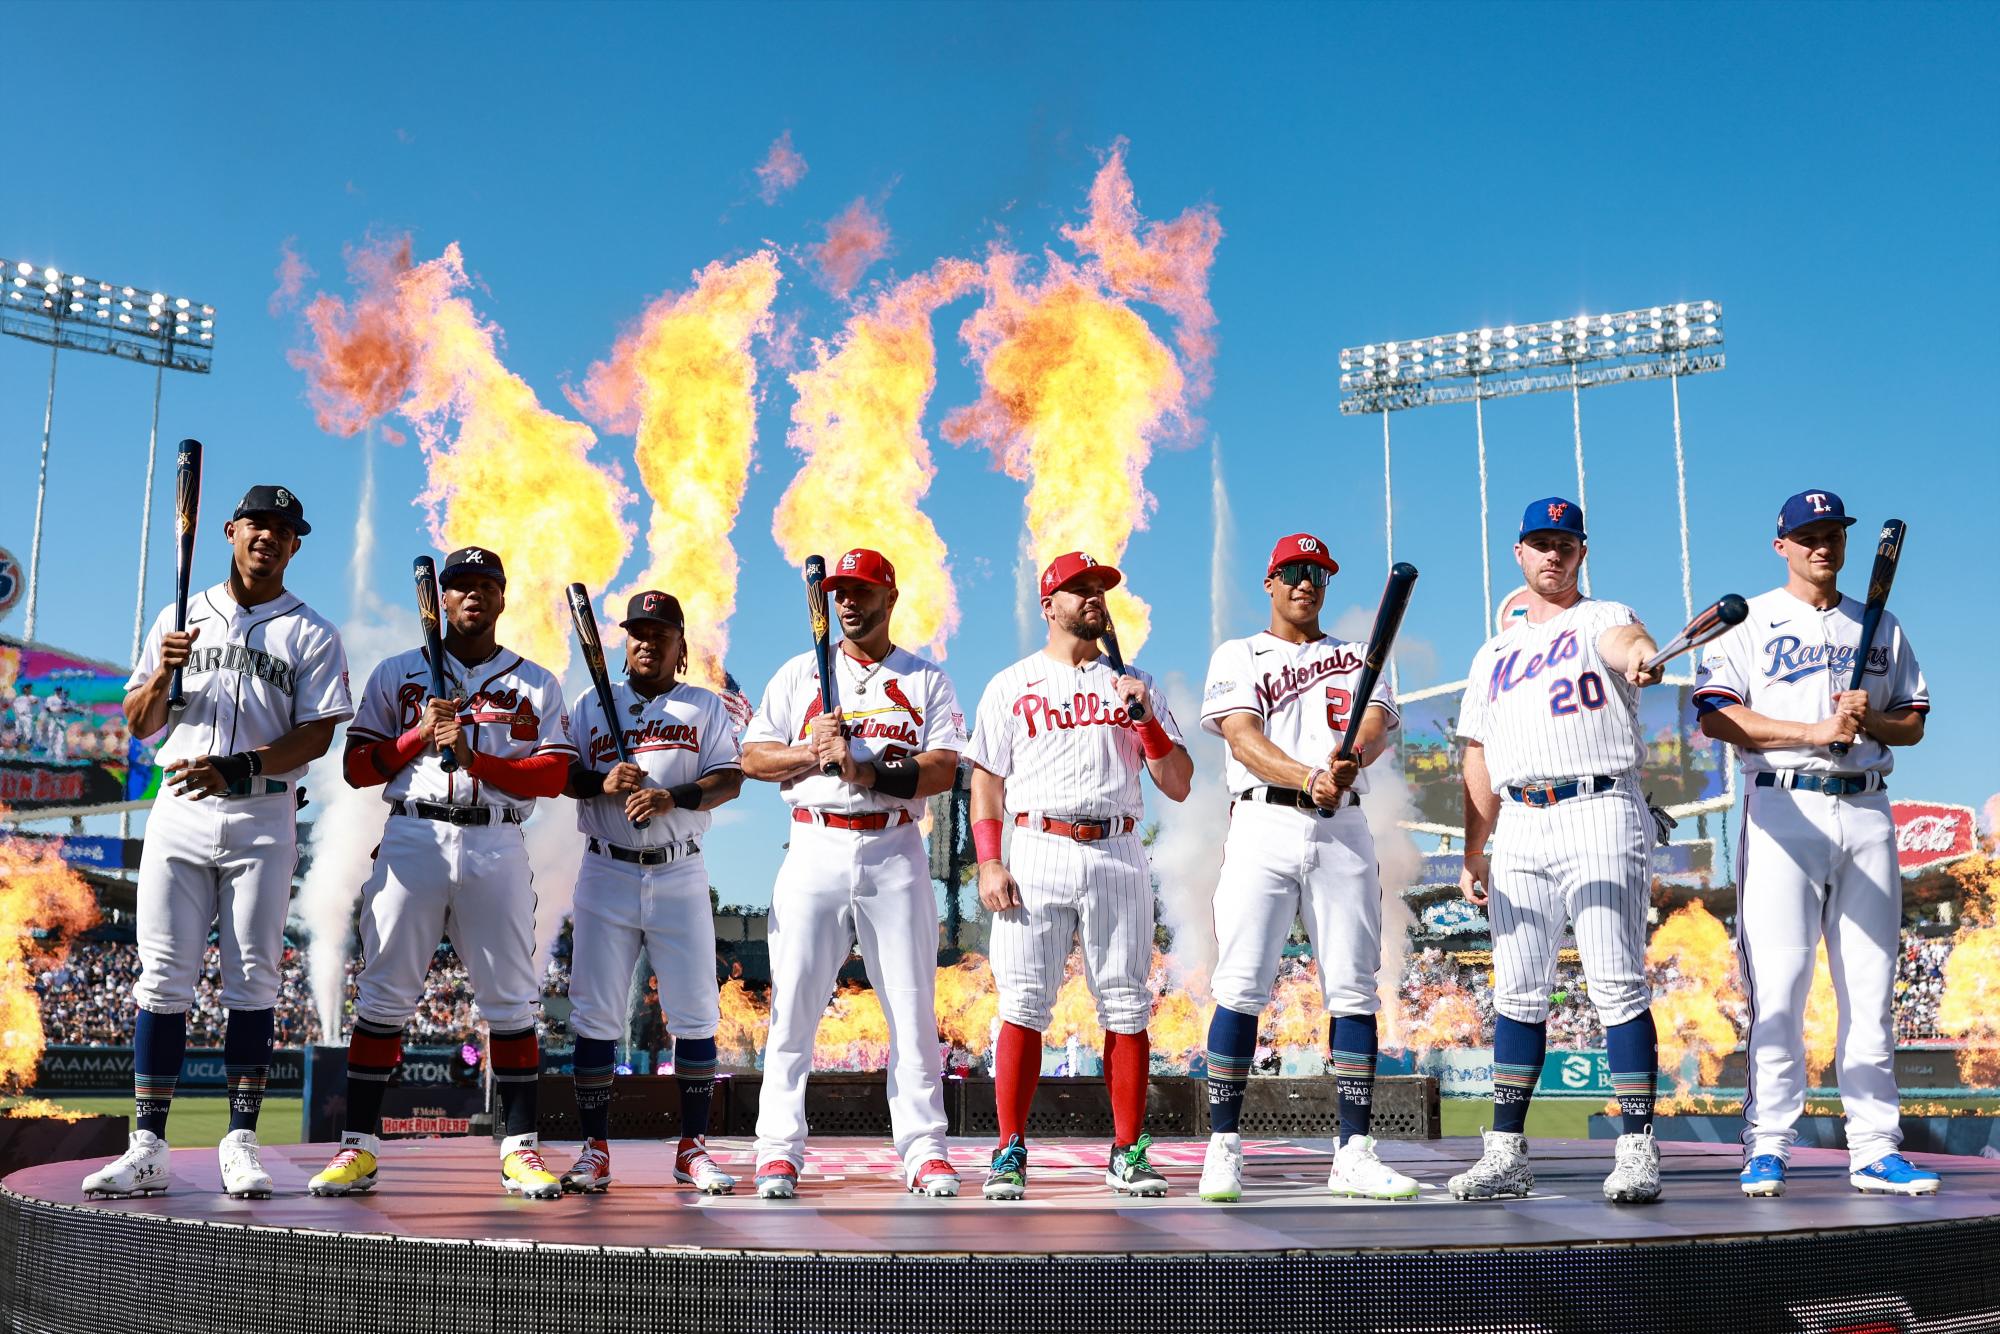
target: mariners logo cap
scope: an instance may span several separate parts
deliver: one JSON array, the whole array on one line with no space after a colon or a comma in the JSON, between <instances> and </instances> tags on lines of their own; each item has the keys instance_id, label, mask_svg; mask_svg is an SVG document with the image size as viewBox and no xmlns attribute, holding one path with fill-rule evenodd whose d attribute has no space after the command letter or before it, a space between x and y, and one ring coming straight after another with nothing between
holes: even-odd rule
<instances>
[{"instance_id":1,"label":"mariners logo cap","mask_svg":"<svg viewBox=\"0 0 2000 1334\"><path fill-rule=\"evenodd\" d=\"M455 577L478 575L492 578L504 589L506 582L503 564L497 554L487 549L469 545L453 551L447 558L438 576L439 587L448 587Z\"/></svg>"},{"instance_id":2,"label":"mariners logo cap","mask_svg":"<svg viewBox=\"0 0 2000 1334\"><path fill-rule=\"evenodd\" d=\"M1777 536L1782 539L1798 528L1821 521L1839 522L1843 528L1854 525L1856 519L1847 515L1841 497L1828 490L1811 490L1794 495L1785 501L1777 521Z\"/></svg>"},{"instance_id":3,"label":"mariners logo cap","mask_svg":"<svg viewBox=\"0 0 2000 1334\"><path fill-rule=\"evenodd\" d=\"M673 595L657 590L646 590L635 594L629 599L626 616L619 624L628 629L636 622L652 622L676 628L684 628L684 615L681 605Z\"/></svg>"},{"instance_id":4,"label":"mariners logo cap","mask_svg":"<svg viewBox=\"0 0 2000 1334\"><path fill-rule=\"evenodd\" d=\"M856 584L873 584L892 588L896 587L895 568L880 552L864 548L857 548L847 552L836 561L824 580L824 587L829 591Z\"/></svg>"},{"instance_id":5,"label":"mariners logo cap","mask_svg":"<svg viewBox=\"0 0 2000 1334\"><path fill-rule=\"evenodd\" d=\"M1550 496L1530 503L1524 512L1520 534L1523 539L1534 533L1550 531L1570 534L1581 540L1587 540L1581 506L1562 497Z\"/></svg>"},{"instance_id":6,"label":"mariners logo cap","mask_svg":"<svg viewBox=\"0 0 2000 1334\"><path fill-rule=\"evenodd\" d=\"M1267 565L1266 578L1271 577L1282 565L1300 561L1320 566L1332 574L1338 574L1339 567L1328 551L1326 544L1315 536L1305 533L1296 533L1280 538L1274 547Z\"/></svg>"},{"instance_id":7,"label":"mariners logo cap","mask_svg":"<svg viewBox=\"0 0 2000 1334\"><path fill-rule=\"evenodd\" d=\"M297 535L304 536L311 532L310 526L305 520L302 507L296 495L284 487L272 485L256 485L247 491L231 516L231 521L259 513L273 516L287 523Z\"/></svg>"},{"instance_id":8,"label":"mariners logo cap","mask_svg":"<svg viewBox=\"0 0 2000 1334\"><path fill-rule=\"evenodd\" d=\"M1107 591L1122 582L1122 573L1114 567L1100 563L1087 553L1076 551L1059 555L1049 563L1040 576L1040 595L1046 598L1086 573L1096 574L1103 579L1103 589Z\"/></svg>"}]
</instances>

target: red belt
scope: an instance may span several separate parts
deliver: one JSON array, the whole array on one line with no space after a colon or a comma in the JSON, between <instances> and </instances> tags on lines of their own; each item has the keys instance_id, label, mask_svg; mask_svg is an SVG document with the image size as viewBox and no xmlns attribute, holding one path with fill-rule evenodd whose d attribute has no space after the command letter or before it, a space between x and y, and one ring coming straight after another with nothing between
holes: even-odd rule
<instances>
[{"instance_id":1,"label":"red belt","mask_svg":"<svg viewBox=\"0 0 2000 1334\"><path fill-rule=\"evenodd\" d=\"M819 824L832 828L848 830L875 831L912 822L908 811L878 812L850 816L829 812L821 812L805 808L795 808L792 817L794 822Z\"/></svg>"},{"instance_id":2,"label":"red belt","mask_svg":"<svg viewBox=\"0 0 2000 1334\"><path fill-rule=\"evenodd\" d=\"M1105 820L1086 820L1070 822L1024 812L1016 815L1015 826L1034 829L1078 842L1089 842L1130 833L1137 825L1133 817L1116 817Z\"/></svg>"}]
</instances>

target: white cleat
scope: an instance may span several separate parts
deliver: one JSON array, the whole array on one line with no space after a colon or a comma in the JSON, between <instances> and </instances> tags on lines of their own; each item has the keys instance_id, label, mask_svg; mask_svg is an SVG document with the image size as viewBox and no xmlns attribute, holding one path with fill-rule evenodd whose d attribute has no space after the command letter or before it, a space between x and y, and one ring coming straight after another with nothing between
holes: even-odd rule
<instances>
[{"instance_id":1,"label":"white cleat","mask_svg":"<svg viewBox=\"0 0 2000 1334\"><path fill-rule=\"evenodd\" d=\"M1523 1134L1489 1130L1483 1132L1484 1149L1481 1159L1465 1172L1453 1176L1448 1183L1449 1193L1456 1199L1474 1200L1529 1196L1534 1188L1534 1178L1528 1156L1527 1137Z\"/></svg>"},{"instance_id":2,"label":"white cleat","mask_svg":"<svg viewBox=\"0 0 2000 1334\"><path fill-rule=\"evenodd\" d=\"M1376 1139L1365 1135L1355 1135L1336 1151L1328 1181L1328 1190L1335 1195L1384 1200L1407 1200L1417 1198L1420 1188L1419 1182L1382 1162L1378 1155Z\"/></svg>"},{"instance_id":3,"label":"white cleat","mask_svg":"<svg viewBox=\"0 0 2000 1334\"><path fill-rule=\"evenodd\" d=\"M1235 1133L1218 1133L1211 1136L1205 1155L1202 1174L1198 1188L1198 1195L1201 1200L1213 1202L1229 1202L1241 1200L1244 1162L1240 1135Z\"/></svg>"},{"instance_id":4,"label":"white cleat","mask_svg":"<svg viewBox=\"0 0 2000 1334\"><path fill-rule=\"evenodd\" d=\"M692 1185L701 1193L709 1195L724 1195L732 1193L737 1183L735 1178L723 1171L708 1152L703 1141L698 1140L691 1147L677 1152L673 1172L674 1180L680 1184Z\"/></svg>"},{"instance_id":5,"label":"white cleat","mask_svg":"<svg viewBox=\"0 0 2000 1334\"><path fill-rule=\"evenodd\" d=\"M1641 1133L1620 1135L1615 1146L1615 1166L1603 1183L1603 1193L1608 1200L1624 1203L1646 1203L1656 1201L1661 1193L1660 1157L1657 1144L1650 1130Z\"/></svg>"},{"instance_id":6,"label":"white cleat","mask_svg":"<svg viewBox=\"0 0 2000 1334\"><path fill-rule=\"evenodd\" d=\"M118 1198L153 1195L164 1192L169 1186L169 1148L164 1140L148 1130L134 1130L130 1135L127 1150L118 1159L84 1178L82 1188L89 1198Z\"/></svg>"},{"instance_id":7,"label":"white cleat","mask_svg":"<svg viewBox=\"0 0 2000 1334\"><path fill-rule=\"evenodd\" d=\"M273 1180L261 1165L259 1144L254 1130L242 1129L229 1132L218 1144L218 1156L224 1193L232 1198L247 1199L264 1199L272 1196Z\"/></svg>"}]
</instances>

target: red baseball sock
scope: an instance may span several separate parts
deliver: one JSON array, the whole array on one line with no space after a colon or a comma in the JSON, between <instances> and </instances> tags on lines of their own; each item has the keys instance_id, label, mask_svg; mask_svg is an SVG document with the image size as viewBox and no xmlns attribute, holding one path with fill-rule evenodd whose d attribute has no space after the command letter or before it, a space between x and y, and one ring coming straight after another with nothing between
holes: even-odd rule
<instances>
[{"instance_id":1,"label":"red baseball sock","mask_svg":"<svg viewBox=\"0 0 2000 1334\"><path fill-rule=\"evenodd\" d=\"M1149 1079L1149 1034L1143 1030L1132 1035L1106 1031L1105 1038L1105 1070L1114 1123L1114 1143L1121 1146L1134 1144L1143 1127Z\"/></svg>"},{"instance_id":2,"label":"red baseball sock","mask_svg":"<svg viewBox=\"0 0 2000 1334\"><path fill-rule=\"evenodd\" d=\"M1015 1135L1025 1136L1029 1110L1039 1077L1042 1051L1042 1033L1006 1021L1000 1028L994 1069L996 1102L1000 1142L1003 1146Z\"/></svg>"}]
</instances>

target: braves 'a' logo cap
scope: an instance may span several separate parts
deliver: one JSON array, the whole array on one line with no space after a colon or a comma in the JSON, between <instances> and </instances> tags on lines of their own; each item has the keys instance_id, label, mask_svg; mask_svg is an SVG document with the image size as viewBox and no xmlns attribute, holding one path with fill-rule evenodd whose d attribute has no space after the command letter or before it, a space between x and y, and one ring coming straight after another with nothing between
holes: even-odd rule
<instances>
[{"instance_id":1,"label":"braves 'a' logo cap","mask_svg":"<svg viewBox=\"0 0 2000 1334\"><path fill-rule=\"evenodd\" d=\"M868 548L856 548L842 555L836 563L833 571L824 579L824 587L829 591L856 584L872 584L895 588L896 582L894 566L880 553Z\"/></svg>"},{"instance_id":2,"label":"braves 'a' logo cap","mask_svg":"<svg viewBox=\"0 0 2000 1334\"><path fill-rule=\"evenodd\" d=\"M453 551L446 559L438 575L439 587L449 587L455 578L474 575L492 578L504 589L506 581L503 563L498 555L489 549L468 545Z\"/></svg>"},{"instance_id":3,"label":"braves 'a' logo cap","mask_svg":"<svg viewBox=\"0 0 2000 1334\"><path fill-rule=\"evenodd\" d=\"M310 533L311 527L305 520L302 506L295 495L284 487L272 485L260 485L249 488L231 515L231 521L255 514L262 514L278 518L291 527L296 534L302 536Z\"/></svg>"},{"instance_id":4,"label":"braves 'a' logo cap","mask_svg":"<svg viewBox=\"0 0 2000 1334\"><path fill-rule=\"evenodd\" d=\"M1048 597L1072 581L1087 573L1102 578L1102 588L1107 591L1122 582L1122 573L1115 567L1102 564L1089 554L1079 551L1073 551L1055 557L1042 571L1039 584L1041 596Z\"/></svg>"},{"instance_id":5,"label":"braves 'a' logo cap","mask_svg":"<svg viewBox=\"0 0 2000 1334\"><path fill-rule=\"evenodd\" d=\"M1798 528L1815 522L1828 521L1838 522L1843 527L1850 527L1857 521L1846 514L1841 498L1830 490L1816 489L1795 494L1783 503L1777 524L1777 536L1783 538Z\"/></svg>"},{"instance_id":6,"label":"braves 'a' logo cap","mask_svg":"<svg viewBox=\"0 0 2000 1334\"><path fill-rule=\"evenodd\" d=\"M1552 531L1570 534L1581 540L1586 540L1582 508L1564 497L1550 496L1531 502L1524 511L1520 533L1521 539L1537 532Z\"/></svg>"},{"instance_id":7,"label":"braves 'a' logo cap","mask_svg":"<svg viewBox=\"0 0 2000 1334\"><path fill-rule=\"evenodd\" d=\"M632 595L629 600L626 614L620 625L629 629L634 622L647 621L677 628L684 628L684 613L681 605L673 595L659 590L643 590Z\"/></svg>"},{"instance_id":8,"label":"braves 'a' logo cap","mask_svg":"<svg viewBox=\"0 0 2000 1334\"><path fill-rule=\"evenodd\" d=\"M1266 579L1284 565L1298 560L1322 567L1332 574L1337 574L1339 567L1329 553L1325 543L1310 533L1293 533L1280 538L1274 546L1267 566Z\"/></svg>"}]
</instances>

